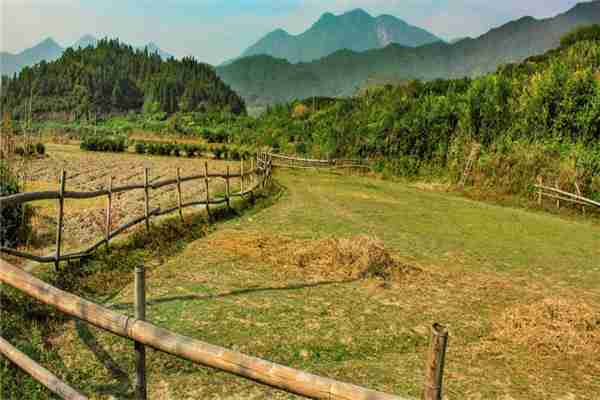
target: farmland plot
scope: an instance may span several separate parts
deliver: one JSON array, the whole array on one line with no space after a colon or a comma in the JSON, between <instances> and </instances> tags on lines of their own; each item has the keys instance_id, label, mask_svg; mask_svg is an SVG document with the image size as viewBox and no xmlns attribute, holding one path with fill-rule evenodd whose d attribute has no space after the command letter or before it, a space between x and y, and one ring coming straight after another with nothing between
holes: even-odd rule
<instances>
[{"instance_id":1,"label":"farmland plot","mask_svg":"<svg viewBox=\"0 0 600 400\"><path fill-rule=\"evenodd\" d=\"M126 154L84 152L73 146L50 145L47 157L33 160L28 167L25 191L36 191L57 190L60 172L63 168L67 172L66 191L94 191L108 188L110 178L113 177L113 186L144 183L144 168L149 168L149 183L176 176L177 167L181 169L181 176L189 176L203 173L207 160L209 172L224 173L229 164L231 173L239 172L241 163L193 158L155 157ZM102 238L106 227L106 196L93 199L69 199L65 200L64 237L67 250L81 248ZM32 203L34 212L32 222L35 235L28 244L28 250L36 254L41 254L52 250L56 225L57 200L45 200ZM144 214L144 190L137 190L114 194L112 202L112 228L116 227ZM149 195L151 208L159 207L163 209L177 205L177 194L176 185L169 185L156 190L151 190ZM204 183L199 181L181 183L183 201L203 200L206 196ZM213 178L210 183L211 196L224 192L225 180ZM239 190L239 178L230 180L232 193ZM246 168L251 168L248 162Z\"/></svg>"}]
</instances>

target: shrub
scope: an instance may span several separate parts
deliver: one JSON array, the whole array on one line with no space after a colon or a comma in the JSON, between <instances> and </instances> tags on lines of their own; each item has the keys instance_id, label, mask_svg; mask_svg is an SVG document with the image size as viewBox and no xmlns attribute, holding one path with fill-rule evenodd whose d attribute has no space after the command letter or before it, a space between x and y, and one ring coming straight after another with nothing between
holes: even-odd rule
<instances>
[{"instance_id":1,"label":"shrub","mask_svg":"<svg viewBox=\"0 0 600 400\"><path fill-rule=\"evenodd\" d=\"M184 145L186 155L190 158L194 157L196 150L194 145L192 145L186 144L188 145Z\"/></svg>"},{"instance_id":2,"label":"shrub","mask_svg":"<svg viewBox=\"0 0 600 400\"><path fill-rule=\"evenodd\" d=\"M0 245L11 247L17 245L20 241L19 233L22 232L24 222L23 217L23 210L22 205L11 205L0 208ZM19 193L20 189L16 177L7 164L0 160L0 196L5 196Z\"/></svg>"},{"instance_id":3,"label":"shrub","mask_svg":"<svg viewBox=\"0 0 600 400\"><path fill-rule=\"evenodd\" d=\"M180 157L181 153L181 147L178 145L174 145L173 153L175 155L173 156Z\"/></svg>"},{"instance_id":4,"label":"shrub","mask_svg":"<svg viewBox=\"0 0 600 400\"><path fill-rule=\"evenodd\" d=\"M253 157L253 153L247 148L242 148L241 151L241 158L245 160L248 160Z\"/></svg>"},{"instance_id":5,"label":"shrub","mask_svg":"<svg viewBox=\"0 0 600 400\"><path fill-rule=\"evenodd\" d=\"M127 148L127 137L120 135L110 136L88 135L84 136L80 145L81 149L89 151L124 152Z\"/></svg>"},{"instance_id":6,"label":"shrub","mask_svg":"<svg viewBox=\"0 0 600 400\"><path fill-rule=\"evenodd\" d=\"M207 151L207 146L201 144L199 145L195 145L197 155L200 157Z\"/></svg>"},{"instance_id":7,"label":"shrub","mask_svg":"<svg viewBox=\"0 0 600 400\"><path fill-rule=\"evenodd\" d=\"M35 154L36 152L36 146L30 143L26 145L25 150L26 154L30 156Z\"/></svg>"},{"instance_id":8,"label":"shrub","mask_svg":"<svg viewBox=\"0 0 600 400\"><path fill-rule=\"evenodd\" d=\"M224 153L224 149L220 146L215 146L212 151L216 159L220 159L224 156L223 151Z\"/></svg>"},{"instance_id":9,"label":"shrub","mask_svg":"<svg viewBox=\"0 0 600 400\"><path fill-rule=\"evenodd\" d=\"M148 153L148 154L153 155L154 155L158 154L159 150L158 145L154 143L150 143L147 145Z\"/></svg>"},{"instance_id":10,"label":"shrub","mask_svg":"<svg viewBox=\"0 0 600 400\"><path fill-rule=\"evenodd\" d=\"M42 155L44 155L46 151L45 145L42 143L38 143L35 145L37 154Z\"/></svg>"},{"instance_id":11,"label":"shrub","mask_svg":"<svg viewBox=\"0 0 600 400\"><path fill-rule=\"evenodd\" d=\"M299 142L295 144L295 150L296 154L304 155L307 151L307 147L305 143L303 142Z\"/></svg>"},{"instance_id":12,"label":"shrub","mask_svg":"<svg viewBox=\"0 0 600 400\"><path fill-rule=\"evenodd\" d=\"M21 156L21 157L25 156L25 149L23 147L19 146L15 148L15 153L17 156Z\"/></svg>"},{"instance_id":13,"label":"shrub","mask_svg":"<svg viewBox=\"0 0 600 400\"><path fill-rule=\"evenodd\" d=\"M135 145L135 152L138 154L145 154L146 152L146 144L142 142L137 142Z\"/></svg>"},{"instance_id":14,"label":"shrub","mask_svg":"<svg viewBox=\"0 0 600 400\"><path fill-rule=\"evenodd\" d=\"M241 158L241 154L238 148L236 147L232 147L229 151L229 156L231 160L239 161Z\"/></svg>"},{"instance_id":15,"label":"shrub","mask_svg":"<svg viewBox=\"0 0 600 400\"><path fill-rule=\"evenodd\" d=\"M158 144L158 154L164 156L168 156L170 152L169 145L167 144Z\"/></svg>"}]
</instances>

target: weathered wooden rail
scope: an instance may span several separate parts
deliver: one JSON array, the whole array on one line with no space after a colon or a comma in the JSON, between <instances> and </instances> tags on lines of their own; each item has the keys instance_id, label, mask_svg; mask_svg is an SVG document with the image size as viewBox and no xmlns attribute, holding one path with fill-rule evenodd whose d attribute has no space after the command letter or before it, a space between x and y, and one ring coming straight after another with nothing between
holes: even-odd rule
<instances>
[{"instance_id":1,"label":"weathered wooden rail","mask_svg":"<svg viewBox=\"0 0 600 400\"><path fill-rule=\"evenodd\" d=\"M578 194L571 193L560 189L556 185L556 187L545 186L541 178L538 178L538 184L534 185L537 190L537 201L540 206L543 202L543 198L548 198L556 201L556 207L561 208L561 202L564 202L577 205L582 206L582 212L586 212L586 207L599 208L600 206L600 202L587 198L582 196L578 184L574 184Z\"/></svg>"},{"instance_id":2,"label":"weathered wooden rail","mask_svg":"<svg viewBox=\"0 0 600 400\"><path fill-rule=\"evenodd\" d=\"M366 160L340 159L330 159L326 160L301 158L277 154L271 154L273 162L273 166L277 167L307 169L307 168L314 169L336 169L347 168L366 169L370 168Z\"/></svg>"},{"instance_id":3,"label":"weathered wooden rail","mask_svg":"<svg viewBox=\"0 0 600 400\"><path fill-rule=\"evenodd\" d=\"M177 334L145 321L145 290L143 267L136 267L135 316L127 316L49 285L25 271L0 259L0 282L21 291L40 302L55 308L59 311L111 333L134 341L136 356L136 393L138 399L146 399L145 368L145 345L203 366L210 367L251 380L255 382L308 398L330 400L408 400L409 398L385 393L319 376ZM159 182L149 185L146 178L144 185L135 185L127 190L144 189L145 193L154 186L159 187L175 183L178 188L178 205L167 210L145 208L145 214L111 232L107 230L106 238L85 252L60 256L60 260L80 257L92 251L130 227L148 220L152 216L162 215L177 211L181 214L183 208L196 204L205 205L210 214L209 205L228 202L231 195L228 178L235 177L229 171L224 175L212 175L226 178L226 198L217 200L209 198L207 165L204 173L196 177L182 178L178 169L176 179ZM54 393L67 400L83 400L87 398L0 337L0 353ZM428 352L423 391L423 400L441 400L444 362L448 334L446 329L437 324L432 327L432 341ZM259 187L267 185L272 178L272 157L262 152L256 159L256 167L245 173L242 168L238 176L242 179L239 197ZM186 204L182 202L180 184L185 180L204 179L207 187L205 200ZM107 196L107 224L110 225L110 213L111 195L116 192L109 180L108 190L96 192ZM20 196L17 201L13 195L10 204L18 204L45 196L54 196L54 191L40 195ZM22 254L10 249L1 249L5 252L46 262L56 261L57 257L38 257ZM243 184L243 176L256 172L260 178L245 191ZM58 199L63 202L67 192L60 190ZM144 198L147 205L148 194Z\"/></svg>"},{"instance_id":4,"label":"weathered wooden rail","mask_svg":"<svg viewBox=\"0 0 600 400\"><path fill-rule=\"evenodd\" d=\"M91 324L106 331L189 361L243 377L259 383L309 398L328 400L406 400L406 397L397 396L326 378L230 350L175 333L139 319L119 313L51 286L19 268L0 259L0 282L19 290L39 301L53 307L66 314ZM41 382L50 383L46 385L67 399L85 399L85 397L61 382L48 371L37 365L34 361L15 354L13 346L2 346L5 342L0 341L0 352ZM433 340L431 348L437 353L429 356L430 362L427 369L427 377L432 376L425 383L425 399L441 399L441 379L447 334L445 330L436 325L433 331Z\"/></svg>"},{"instance_id":5,"label":"weathered wooden rail","mask_svg":"<svg viewBox=\"0 0 600 400\"><path fill-rule=\"evenodd\" d=\"M58 269L58 263L82 258L88 256L103 245L109 246L111 240L131 228L143 222L149 230L151 218L178 212L183 218L183 210L190 207L205 206L210 217L210 206L225 204L229 206L232 198L253 195L256 190L270 182L272 170L271 158L269 154L262 152L257 155L256 162L251 161L252 167L244 172L244 162L240 163L240 173L231 173L228 168L226 173L210 173L208 163L205 164L203 173L184 177L177 170L177 177L165 179L150 183L148 179L148 170L144 170L144 178L143 183L120 186L113 186L110 178L106 189L87 192L66 191L67 177L65 170L61 172L59 187L57 191L29 192L0 197L0 209L8 206L43 200L58 200L58 205L56 239L56 253L46 256L36 255L6 247L0 247L0 252L14 256L27 259L41 263L55 263ZM99 197L107 197L107 205L104 237L84 250L63 254L61 252L63 239L64 199L90 199ZM144 214L116 228L112 228L112 195L135 190L144 190ZM178 205L165 209L156 208L151 209L149 199L149 191L159 189L171 185L175 185L178 193ZM205 181L205 197L201 200L186 202L182 202L182 182ZM222 197L210 197L209 181L216 178L225 180L227 190ZM235 178L240 179L240 191L233 194L230 190L230 180ZM250 184L245 187L245 180L251 180Z\"/></svg>"},{"instance_id":6,"label":"weathered wooden rail","mask_svg":"<svg viewBox=\"0 0 600 400\"><path fill-rule=\"evenodd\" d=\"M87 397L81 394L70 386L62 381L48 370L38 364L33 360L13 346L7 341L0 336L0 353L13 363L19 367L48 389L62 398L70 400L87 400Z\"/></svg>"}]
</instances>

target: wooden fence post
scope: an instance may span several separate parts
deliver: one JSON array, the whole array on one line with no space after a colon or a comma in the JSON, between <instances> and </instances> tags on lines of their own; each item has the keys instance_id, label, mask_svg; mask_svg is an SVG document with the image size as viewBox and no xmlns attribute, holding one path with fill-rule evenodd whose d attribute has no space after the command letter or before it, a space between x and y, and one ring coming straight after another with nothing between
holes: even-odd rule
<instances>
[{"instance_id":1,"label":"wooden fence post","mask_svg":"<svg viewBox=\"0 0 600 400\"><path fill-rule=\"evenodd\" d=\"M209 204L210 201L209 190L208 167L208 163L209 162L205 161L205 187L206 193L205 197L206 201L206 209L209 222L211 221L210 205Z\"/></svg>"},{"instance_id":2,"label":"wooden fence post","mask_svg":"<svg viewBox=\"0 0 600 400\"><path fill-rule=\"evenodd\" d=\"M543 196L543 190L542 188L543 184L543 180L542 176L538 176L538 187L539 185L538 192L538 205L542 206Z\"/></svg>"},{"instance_id":3,"label":"wooden fence post","mask_svg":"<svg viewBox=\"0 0 600 400\"><path fill-rule=\"evenodd\" d=\"M254 170L255 170L254 162L254 158L251 157L250 159L251 163L251 172L252 174L250 176L251 183L251 187L255 186L254 185L255 179L254 181L255 174Z\"/></svg>"},{"instance_id":4,"label":"wooden fence post","mask_svg":"<svg viewBox=\"0 0 600 400\"><path fill-rule=\"evenodd\" d=\"M178 205L180 218L182 222L184 221L183 214L183 202L182 198L181 181L181 172L179 166L177 169L177 183L178 201Z\"/></svg>"},{"instance_id":5,"label":"wooden fence post","mask_svg":"<svg viewBox=\"0 0 600 400\"><path fill-rule=\"evenodd\" d=\"M226 197L227 207L230 208L230 167L228 164L226 172Z\"/></svg>"},{"instance_id":6,"label":"wooden fence post","mask_svg":"<svg viewBox=\"0 0 600 400\"><path fill-rule=\"evenodd\" d=\"M59 268L61 249L62 235L64 216L64 196L66 181L66 172L63 168L61 171L59 187L59 198L57 218L56 246L55 265L56 272Z\"/></svg>"},{"instance_id":7,"label":"wooden fence post","mask_svg":"<svg viewBox=\"0 0 600 400\"><path fill-rule=\"evenodd\" d=\"M135 386L136 400L146 400L147 394L146 374L145 367L146 361L145 346L141 343L136 341L134 344L136 363L136 375ZM145 321L146 317L145 273L145 265L135 266L135 318L138 320Z\"/></svg>"},{"instance_id":8,"label":"wooden fence post","mask_svg":"<svg viewBox=\"0 0 600 400\"><path fill-rule=\"evenodd\" d=\"M149 203L149 170L148 168L144 168L144 181L145 203L145 222L147 231L151 230L150 229Z\"/></svg>"},{"instance_id":9,"label":"wooden fence post","mask_svg":"<svg viewBox=\"0 0 600 400\"><path fill-rule=\"evenodd\" d=\"M243 160L244 159L240 160L240 194L243 194L244 192L244 164Z\"/></svg>"},{"instance_id":10,"label":"wooden fence post","mask_svg":"<svg viewBox=\"0 0 600 400\"><path fill-rule=\"evenodd\" d=\"M582 197L582 193L578 184L576 180L574 182L577 194L580 197ZM582 213L585 217L586 213L586 209L585 205L582 205Z\"/></svg>"},{"instance_id":11,"label":"wooden fence post","mask_svg":"<svg viewBox=\"0 0 600 400\"><path fill-rule=\"evenodd\" d=\"M446 328L436 323L432 328L432 336L428 352L425 376L423 400L442 400L443 387L443 375L445 356L448 338L448 332Z\"/></svg>"},{"instance_id":12,"label":"wooden fence post","mask_svg":"<svg viewBox=\"0 0 600 400\"><path fill-rule=\"evenodd\" d=\"M110 248L109 245L110 236L112 228L112 193L113 181L114 177L110 176L108 180L108 193L107 197L106 220L106 230L105 234L106 238L106 248L108 252Z\"/></svg>"},{"instance_id":13,"label":"wooden fence post","mask_svg":"<svg viewBox=\"0 0 600 400\"><path fill-rule=\"evenodd\" d=\"M556 201L556 205L557 209L560 209L560 199L557 198ZM558 189L559 189L558 180L556 180L555 184L555 188Z\"/></svg>"}]
</instances>

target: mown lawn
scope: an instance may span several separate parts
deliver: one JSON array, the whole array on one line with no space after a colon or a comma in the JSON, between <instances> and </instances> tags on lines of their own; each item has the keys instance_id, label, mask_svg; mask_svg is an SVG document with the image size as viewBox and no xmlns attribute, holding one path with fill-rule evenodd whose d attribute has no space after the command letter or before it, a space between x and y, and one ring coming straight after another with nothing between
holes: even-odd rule
<instances>
[{"instance_id":1,"label":"mown lawn","mask_svg":"<svg viewBox=\"0 0 600 400\"><path fill-rule=\"evenodd\" d=\"M321 173L283 171L275 176L283 194L273 205L218 224L205 236L190 241L173 243L170 254L146 260L148 268L148 318L156 324L199 339L315 373L401 395L420 396L429 325L437 321L449 326L451 336L446 369L446 393L449 399L596 399L600 390L600 227L596 224L472 201L452 194L420 190L407 185L361 177ZM132 391L133 344L73 322L52 343L56 344L66 366L72 367L74 384L97 398L124 397ZM305 249L325 238L351 238L360 234L379 238L396 258L418 271L393 281L336 279L293 265L294 254L281 241L295 241ZM287 398L292 396L150 350L150 399ZM95 283L117 293L103 300L115 309L131 313L132 283L120 287L117 280Z\"/></svg>"}]
</instances>

